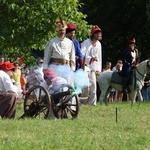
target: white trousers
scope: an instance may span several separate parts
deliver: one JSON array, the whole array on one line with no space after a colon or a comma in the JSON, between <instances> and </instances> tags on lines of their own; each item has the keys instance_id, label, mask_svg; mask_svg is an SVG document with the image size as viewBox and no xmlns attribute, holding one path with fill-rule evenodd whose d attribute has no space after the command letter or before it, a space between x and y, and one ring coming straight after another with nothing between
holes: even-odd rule
<instances>
[{"instance_id":1,"label":"white trousers","mask_svg":"<svg viewBox=\"0 0 150 150\"><path fill-rule=\"evenodd\" d=\"M89 96L88 103L89 105L93 105L96 106L97 97L96 92L97 85L96 84L96 76L95 71L90 71L89 73L88 71L89 83Z\"/></svg>"}]
</instances>

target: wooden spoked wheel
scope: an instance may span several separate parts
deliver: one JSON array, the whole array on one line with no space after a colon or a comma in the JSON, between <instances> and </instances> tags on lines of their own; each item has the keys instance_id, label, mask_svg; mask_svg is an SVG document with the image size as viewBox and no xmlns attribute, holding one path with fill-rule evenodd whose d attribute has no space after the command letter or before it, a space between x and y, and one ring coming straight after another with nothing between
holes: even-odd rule
<instances>
[{"instance_id":1,"label":"wooden spoked wheel","mask_svg":"<svg viewBox=\"0 0 150 150\"><path fill-rule=\"evenodd\" d=\"M44 119L48 118L50 111L51 105L51 101L48 91L44 88L41 86L37 85L29 89L28 93L25 95L24 106L24 117L31 117L38 118L36 117L42 118L46 118Z\"/></svg>"},{"instance_id":2,"label":"wooden spoked wheel","mask_svg":"<svg viewBox=\"0 0 150 150\"><path fill-rule=\"evenodd\" d=\"M58 118L65 119L63 118L72 119L77 118L79 111L79 102L78 95L72 93L73 89L70 85L63 85L59 88L58 92L52 95L51 94L52 106L53 112L56 118Z\"/></svg>"}]
</instances>

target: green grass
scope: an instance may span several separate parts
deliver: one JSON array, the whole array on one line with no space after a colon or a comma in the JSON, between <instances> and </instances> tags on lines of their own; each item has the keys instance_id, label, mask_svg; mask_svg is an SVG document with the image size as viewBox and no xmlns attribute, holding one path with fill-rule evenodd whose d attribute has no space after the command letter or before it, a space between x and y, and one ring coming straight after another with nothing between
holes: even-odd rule
<instances>
[{"instance_id":1,"label":"green grass","mask_svg":"<svg viewBox=\"0 0 150 150\"><path fill-rule=\"evenodd\" d=\"M18 120L17 118L23 114L23 107L22 103L17 103L17 108L16 119L12 120L0 120L0 150L50 150L113 150L150 150L150 103L143 102L139 108L136 103L131 110L131 106L129 102L125 102L123 103L111 103L107 106L98 104L96 107L92 106L82 105L80 108L78 119L72 120L52 120L30 119ZM118 122L116 122L116 107L118 110Z\"/></svg>"}]
</instances>

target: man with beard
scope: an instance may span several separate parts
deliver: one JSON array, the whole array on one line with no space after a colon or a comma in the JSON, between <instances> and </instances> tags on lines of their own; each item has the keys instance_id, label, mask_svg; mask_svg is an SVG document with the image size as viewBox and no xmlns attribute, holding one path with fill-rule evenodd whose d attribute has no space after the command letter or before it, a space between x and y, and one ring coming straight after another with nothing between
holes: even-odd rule
<instances>
[{"instance_id":1,"label":"man with beard","mask_svg":"<svg viewBox=\"0 0 150 150\"><path fill-rule=\"evenodd\" d=\"M97 97L96 92L97 91L96 76L100 74L102 67L102 52L101 43L98 41L102 39L102 33L101 29L97 26L96 26L91 30L91 34L90 38L87 39L81 43L81 51L84 57L85 71L86 69L89 79L89 96L87 102L87 104L96 106Z\"/></svg>"}]
</instances>

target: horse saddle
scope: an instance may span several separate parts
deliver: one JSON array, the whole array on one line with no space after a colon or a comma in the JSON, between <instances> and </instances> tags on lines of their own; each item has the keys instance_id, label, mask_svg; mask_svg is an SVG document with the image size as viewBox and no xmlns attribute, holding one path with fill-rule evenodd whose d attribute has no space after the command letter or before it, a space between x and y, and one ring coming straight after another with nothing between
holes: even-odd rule
<instances>
[{"instance_id":1,"label":"horse saddle","mask_svg":"<svg viewBox=\"0 0 150 150\"><path fill-rule=\"evenodd\" d=\"M113 72L111 79L112 84L113 83L122 85L122 76L117 72Z\"/></svg>"},{"instance_id":2,"label":"horse saddle","mask_svg":"<svg viewBox=\"0 0 150 150\"><path fill-rule=\"evenodd\" d=\"M111 79L111 82L117 84L123 85L123 83L122 76L117 72L113 72ZM133 74L132 74L128 82L128 85L131 85L132 83L133 78Z\"/></svg>"}]
</instances>

